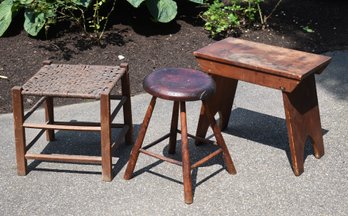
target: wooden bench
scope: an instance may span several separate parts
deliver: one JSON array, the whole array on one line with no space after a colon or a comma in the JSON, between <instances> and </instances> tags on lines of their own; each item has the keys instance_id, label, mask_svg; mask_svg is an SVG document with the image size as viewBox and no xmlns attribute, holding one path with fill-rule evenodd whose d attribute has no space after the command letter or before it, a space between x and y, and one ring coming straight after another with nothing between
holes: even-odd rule
<instances>
[{"instance_id":1,"label":"wooden bench","mask_svg":"<svg viewBox=\"0 0 348 216\"><path fill-rule=\"evenodd\" d=\"M296 175L300 175L304 170L304 145L308 137L311 138L314 150L315 157L320 159L324 154L324 149L314 73L320 74L330 62L330 57L298 51L264 44L233 38L227 38L202 48L194 52L199 65L203 71L212 75L215 80L217 87L217 91L216 96L209 101L209 105L214 115L219 112L221 117L222 129L226 127L228 123L237 86L238 80L244 81L280 90L282 91L286 119L293 170ZM209 123L204 116L204 109L202 109L196 135L200 137L205 137Z\"/></svg>"}]
</instances>

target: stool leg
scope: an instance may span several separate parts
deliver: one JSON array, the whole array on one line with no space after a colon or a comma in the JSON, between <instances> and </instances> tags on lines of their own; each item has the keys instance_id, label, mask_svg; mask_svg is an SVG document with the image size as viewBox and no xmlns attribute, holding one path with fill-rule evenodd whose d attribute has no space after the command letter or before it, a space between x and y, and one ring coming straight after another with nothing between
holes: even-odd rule
<instances>
[{"instance_id":1,"label":"stool leg","mask_svg":"<svg viewBox=\"0 0 348 216\"><path fill-rule=\"evenodd\" d=\"M17 173L17 174L21 176L23 176L27 174L27 161L25 157L26 151L26 149L25 128L23 127L24 119L23 98L21 92L22 91L21 87L16 86L12 88L12 103L13 107L14 129L15 140L16 150Z\"/></svg>"},{"instance_id":2,"label":"stool leg","mask_svg":"<svg viewBox=\"0 0 348 216\"><path fill-rule=\"evenodd\" d=\"M46 122L50 123L50 124L54 123L54 115L53 98L51 97L47 97L45 101L45 118ZM49 141L53 141L55 138L54 130L53 129L50 129L46 130L46 140Z\"/></svg>"},{"instance_id":3,"label":"stool leg","mask_svg":"<svg viewBox=\"0 0 348 216\"><path fill-rule=\"evenodd\" d=\"M191 169L189 154L188 137L187 130L186 109L185 102L180 102L180 113L181 129L182 149L182 163L183 175L184 191L184 195L185 203L190 204L193 202L192 188Z\"/></svg>"},{"instance_id":4,"label":"stool leg","mask_svg":"<svg viewBox=\"0 0 348 216\"><path fill-rule=\"evenodd\" d=\"M102 93L100 99L100 106L101 134L101 145L102 167L102 180L107 181L111 181L112 179L112 165L111 144L111 132L110 111L110 97L108 93Z\"/></svg>"},{"instance_id":5,"label":"stool leg","mask_svg":"<svg viewBox=\"0 0 348 216\"><path fill-rule=\"evenodd\" d=\"M125 140L127 144L133 144L133 123L132 118L131 103L130 86L128 68L128 64L126 63L122 63L120 67L125 68L125 74L121 77L122 95L128 98L127 99L127 100L123 106L124 119L124 123L129 126L129 129L126 135Z\"/></svg>"},{"instance_id":6,"label":"stool leg","mask_svg":"<svg viewBox=\"0 0 348 216\"><path fill-rule=\"evenodd\" d=\"M304 171L304 150L305 142L309 136L312 140L315 158L321 158L324 154L324 150L322 130L320 120L319 107L317 97L316 87L314 73L303 80L292 93L283 92L283 97L286 120L288 131L289 141L293 170L296 176L301 175Z\"/></svg>"},{"instance_id":7,"label":"stool leg","mask_svg":"<svg viewBox=\"0 0 348 216\"><path fill-rule=\"evenodd\" d=\"M220 113L221 120L221 130L224 130L228 125L229 120L232 107L237 87L238 80L223 77L219 76L213 76L216 84L216 90L215 97L209 98L207 102L211 111L212 116L215 116L216 113ZM206 134L209 127L209 122L207 118L206 120L205 114L205 110L203 106L202 106L198 124L196 134L196 136L204 138L206 137ZM195 144L198 145L200 144L200 141L196 140Z\"/></svg>"},{"instance_id":8,"label":"stool leg","mask_svg":"<svg viewBox=\"0 0 348 216\"><path fill-rule=\"evenodd\" d=\"M204 101L203 100L203 105L205 110L205 114L210 123L212 129L217 142L217 143L223 151L223 156L226 166L228 173L232 174L236 174L236 170L235 168L229 152L222 135L221 132L221 131L214 118L206 102Z\"/></svg>"},{"instance_id":9,"label":"stool leg","mask_svg":"<svg viewBox=\"0 0 348 216\"><path fill-rule=\"evenodd\" d=\"M169 144L169 148L168 153L170 154L174 154L176 150L177 135L178 117L179 107L179 103L178 101L174 101L173 108L171 124L170 135Z\"/></svg>"},{"instance_id":10,"label":"stool leg","mask_svg":"<svg viewBox=\"0 0 348 216\"><path fill-rule=\"evenodd\" d=\"M132 149L129 161L124 175L124 179L128 180L131 179L133 174L134 170L139 154L139 150L141 147L143 143L146 132L156 103L156 97L153 96L149 105L141 126L139 132L138 136L134 145Z\"/></svg>"}]
</instances>

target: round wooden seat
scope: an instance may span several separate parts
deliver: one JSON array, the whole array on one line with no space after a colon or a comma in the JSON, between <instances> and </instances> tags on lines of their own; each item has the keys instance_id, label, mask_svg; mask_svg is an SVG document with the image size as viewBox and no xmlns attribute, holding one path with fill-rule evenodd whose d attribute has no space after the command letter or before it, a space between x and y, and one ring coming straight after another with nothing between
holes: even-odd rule
<instances>
[{"instance_id":1,"label":"round wooden seat","mask_svg":"<svg viewBox=\"0 0 348 216\"><path fill-rule=\"evenodd\" d=\"M208 75L200 71L192 69L180 68L166 68L155 71L146 76L143 82L143 88L150 94L157 97L164 99L176 101L189 101L204 100L214 94L215 90L215 83L213 79Z\"/></svg>"}]
</instances>

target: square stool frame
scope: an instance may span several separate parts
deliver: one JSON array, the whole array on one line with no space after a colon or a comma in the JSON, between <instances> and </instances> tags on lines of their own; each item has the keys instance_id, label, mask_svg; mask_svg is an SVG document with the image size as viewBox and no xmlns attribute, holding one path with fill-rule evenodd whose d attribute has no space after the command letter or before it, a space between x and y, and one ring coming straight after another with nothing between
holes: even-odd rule
<instances>
[{"instance_id":1,"label":"square stool frame","mask_svg":"<svg viewBox=\"0 0 348 216\"><path fill-rule=\"evenodd\" d=\"M53 161L62 162L97 164L101 164L102 168L102 180L107 181L112 181L112 151L121 144L121 138L125 137L125 142L132 145L133 128L132 119L128 65L127 63L123 63L119 66L76 65L57 64L53 64L49 61L45 61L43 67L26 83L22 86L16 86L12 88L12 96L16 152L17 174L23 176L27 174L27 160ZM46 131L46 141L53 141L55 138L54 130L89 131L100 131L101 149L101 156L65 155L67 154L43 154L29 153L28 151L34 144L26 145L25 128L40 129ZM53 97L70 98L93 99L100 100L100 122L59 122L54 120L54 110ZM44 104L45 114L45 123L28 123L27 120L41 104ZM37 96L41 96L38 102L24 114L23 97L26 95ZM123 107L124 124L119 124L112 123L117 114ZM114 143L111 143L111 128L122 128ZM112 95L111 91L121 79L121 95ZM111 113L111 100L119 100L118 104ZM72 71L77 74L75 78L67 77ZM35 142L43 133L39 133L33 140Z\"/></svg>"}]
</instances>

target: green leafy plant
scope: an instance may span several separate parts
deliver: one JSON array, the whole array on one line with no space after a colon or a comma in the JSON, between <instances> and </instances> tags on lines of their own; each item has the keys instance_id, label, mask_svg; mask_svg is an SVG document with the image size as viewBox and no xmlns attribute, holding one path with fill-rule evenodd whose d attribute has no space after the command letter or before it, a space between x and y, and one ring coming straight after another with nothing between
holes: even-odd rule
<instances>
[{"instance_id":1,"label":"green leafy plant","mask_svg":"<svg viewBox=\"0 0 348 216\"><path fill-rule=\"evenodd\" d=\"M267 16L263 14L260 5L264 0L230 0L224 1L224 3L219 0L214 0L213 4L209 4L208 10L201 15L202 19L206 22L204 28L214 37L221 35L230 34L235 31L240 27L247 26L255 22L258 17L263 29L267 26L267 21L272 15L278 7L283 0L278 0L272 10Z\"/></svg>"},{"instance_id":2,"label":"green leafy plant","mask_svg":"<svg viewBox=\"0 0 348 216\"><path fill-rule=\"evenodd\" d=\"M86 9L90 3L91 0L26 0L3 0L0 5L0 37L4 34L10 25L12 21L13 17L23 10L24 12L24 28L30 35L35 36L40 32L44 26L46 31L48 30L49 26L55 24L59 18L67 18L66 12L69 11L81 11L82 15L85 8ZM74 14L73 12L69 14Z\"/></svg>"},{"instance_id":3,"label":"green leafy plant","mask_svg":"<svg viewBox=\"0 0 348 216\"><path fill-rule=\"evenodd\" d=\"M137 8L144 2L146 5L149 11L153 17L155 21L161 22L163 23L167 23L171 21L176 17L177 13L177 5L175 1L171 0L127 0L133 7ZM200 4L203 4L203 0L189 0L189 1Z\"/></svg>"},{"instance_id":4,"label":"green leafy plant","mask_svg":"<svg viewBox=\"0 0 348 216\"><path fill-rule=\"evenodd\" d=\"M93 5L93 14L91 18L88 22L89 23L89 27L93 29L93 30L99 43L104 33L111 14L114 11L116 3L116 0L114 0L112 1L112 5L110 9L106 15L105 16L101 14L101 11L102 7L106 6L107 2L107 0L95 0L94 4Z\"/></svg>"},{"instance_id":5,"label":"green leafy plant","mask_svg":"<svg viewBox=\"0 0 348 216\"><path fill-rule=\"evenodd\" d=\"M240 6L236 5L230 6L225 6L225 4L224 3L219 1L220 0L215 0L209 7L209 9L205 12L202 15L203 20L206 22L204 26L205 29L210 32L210 34L214 37L224 32L226 32L230 30L234 27L240 26L239 19L236 12L240 10Z\"/></svg>"},{"instance_id":6,"label":"green leafy plant","mask_svg":"<svg viewBox=\"0 0 348 216\"><path fill-rule=\"evenodd\" d=\"M222 34L229 34L233 32L241 26L243 25L247 25L255 20L255 17L258 11L257 5L264 0L230 0L227 4L222 2L218 0L215 0L211 5L210 3L208 10L201 15L202 19L206 22L204 28L209 31L213 38Z\"/></svg>"}]
</instances>

